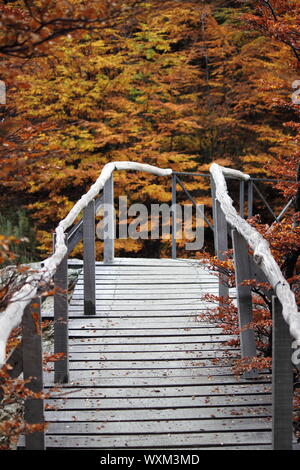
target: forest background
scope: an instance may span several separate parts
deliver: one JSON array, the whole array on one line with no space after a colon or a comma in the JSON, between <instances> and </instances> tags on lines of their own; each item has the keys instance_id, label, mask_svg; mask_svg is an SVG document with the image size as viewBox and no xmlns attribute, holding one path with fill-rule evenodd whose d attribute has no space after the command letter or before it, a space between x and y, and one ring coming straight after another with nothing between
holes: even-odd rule
<instances>
[{"instance_id":1,"label":"forest background","mask_svg":"<svg viewBox=\"0 0 300 470\"><path fill-rule=\"evenodd\" d=\"M29 240L13 246L21 262L35 261L46 256L52 250L52 233L57 224L96 179L104 164L114 160L129 160L181 171L206 172L212 162L242 170L255 177L265 177L295 181L299 157L299 105L292 101L292 85L299 77L299 2L291 0L253 1L129 1L29 1L1 1L0 71L7 88L5 104L0 105L0 234ZM126 193L131 204L137 202L147 205L171 201L171 182L153 175L132 172L116 174L116 197ZM170 245L169 241L116 240L116 255L156 257L169 255ZM297 193L297 184L264 185L264 193L275 212ZM211 206L209 179L186 177L186 186L197 202ZM103 244L98 241L97 250L100 258ZM80 245L72 256L80 256ZM185 200L182 193L178 202Z\"/></svg>"}]
</instances>

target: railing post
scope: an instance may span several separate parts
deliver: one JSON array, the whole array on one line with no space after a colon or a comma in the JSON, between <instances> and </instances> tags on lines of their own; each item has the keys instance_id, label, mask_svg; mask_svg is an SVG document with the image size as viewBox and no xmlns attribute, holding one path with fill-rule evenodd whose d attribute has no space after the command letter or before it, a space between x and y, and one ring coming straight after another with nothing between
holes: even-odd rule
<instances>
[{"instance_id":1,"label":"railing post","mask_svg":"<svg viewBox=\"0 0 300 470\"><path fill-rule=\"evenodd\" d=\"M114 243L115 233L114 200L114 192L113 173L104 185L103 191L104 211L104 220L105 224L104 231L104 264L112 264L114 261Z\"/></svg>"},{"instance_id":2,"label":"railing post","mask_svg":"<svg viewBox=\"0 0 300 470\"><path fill-rule=\"evenodd\" d=\"M236 229L232 229L232 240L234 252L235 277L236 281L237 302L238 308L240 334L241 352L241 357L256 357L256 347L255 334L253 330L246 326L253 321L252 306L252 298L251 287L240 285L243 281L251 279L251 274L250 261L248 253L248 246L245 240ZM252 378L257 377L257 371L252 371L244 373L244 378Z\"/></svg>"},{"instance_id":3,"label":"railing post","mask_svg":"<svg viewBox=\"0 0 300 470\"><path fill-rule=\"evenodd\" d=\"M25 309L22 320L22 342L23 364L23 374L24 380L33 379L25 386L30 390L35 393L43 392L43 377L42 354L41 320L40 313L40 298L34 298L31 302ZM24 419L27 424L44 424L44 402L43 398L26 398L24 404ZM45 450L45 443L44 430L25 434L25 444L26 450Z\"/></svg>"},{"instance_id":4,"label":"railing post","mask_svg":"<svg viewBox=\"0 0 300 470\"><path fill-rule=\"evenodd\" d=\"M212 177L211 180L211 185L212 203L214 226L214 237L215 251L216 257L220 260L224 260L225 256L224 252L228 250L228 243L227 222L224 214L222 210L219 202L216 197L216 192L215 183ZM229 294L228 285L227 287L221 279L219 279L219 297L227 297Z\"/></svg>"},{"instance_id":5,"label":"railing post","mask_svg":"<svg viewBox=\"0 0 300 470\"><path fill-rule=\"evenodd\" d=\"M277 297L273 296L272 301L273 322L272 335L273 333L272 348L272 446L273 450L292 450L292 438L293 434L292 421L293 391L292 347L291 349L292 341L289 331L289 328L282 315L282 306Z\"/></svg>"},{"instance_id":6,"label":"railing post","mask_svg":"<svg viewBox=\"0 0 300 470\"><path fill-rule=\"evenodd\" d=\"M177 183L175 174L172 174L172 259L176 259L177 253L176 241L177 225L177 215L176 210L177 206L176 187L176 183Z\"/></svg>"},{"instance_id":7,"label":"railing post","mask_svg":"<svg viewBox=\"0 0 300 470\"><path fill-rule=\"evenodd\" d=\"M244 180L240 180L239 185L239 203L240 213L240 217L244 218L244 214L245 196L245 184Z\"/></svg>"},{"instance_id":8,"label":"railing post","mask_svg":"<svg viewBox=\"0 0 300 470\"><path fill-rule=\"evenodd\" d=\"M215 254L217 257L217 244L216 225L215 227L216 219L216 191L214 179L212 177L210 178L211 184L211 190L212 208L213 219L214 229L214 244Z\"/></svg>"},{"instance_id":9,"label":"railing post","mask_svg":"<svg viewBox=\"0 0 300 470\"><path fill-rule=\"evenodd\" d=\"M225 256L224 252L228 250L228 242L227 223L225 217L218 200L215 201L216 218L214 222L214 226L216 235L217 251L217 258L222 261L225 260ZM223 280L220 277L219 282L219 297L226 297L229 295L229 291L228 286L224 284Z\"/></svg>"},{"instance_id":10,"label":"railing post","mask_svg":"<svg viewBox=\"0 0 300 470\"><path fill-rule=\"evenodd\" d=\"M57 383L69 383L69 356L68 352L69 348L68 333L68 255L66 255L58 267L54 276L54 284L57 291L54 295L54 354L63 354L63 357L54 362L54 381ZM66 233L65 238L65 243L68 243ZM54 233L54 245L56 237Z\"/></svg>"},{"instance_id":11,"label":"railing post","mask_svg":"<svg viewBox=\"0 0 300 470\"><path fill-rule=\"evenodd\" d=\"M248 180L248 215L247 213L248 217L249 218L253 216L253 182L252 180Z\"/></svg>"},{"instance_id":12,"label":"railing post","mask_svg":"<svg viewBox=\"0 0 300 470\"><path fill-rule=\"evenodd\" d=\"M95 282L95 202L93 199L84 210L83 219L83 256L84 278L84 315L96 315L96 305Z\"/></svg>"}]
</instances>

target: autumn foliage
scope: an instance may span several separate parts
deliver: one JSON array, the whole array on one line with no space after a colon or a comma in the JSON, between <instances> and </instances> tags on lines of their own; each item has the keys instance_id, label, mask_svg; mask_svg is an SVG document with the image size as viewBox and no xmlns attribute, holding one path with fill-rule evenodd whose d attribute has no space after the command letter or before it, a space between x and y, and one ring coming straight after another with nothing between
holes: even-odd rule
<instances>
[{"instance_id":1,"label":"autumn foliage","mask_svg":"<svg viewBox=\"0 0 300 470\"><path fill-rule=\"evenodd\" d=\"M177 171L206 171L213 160L225 165L243 169L255 176L270 175L276 160L279 169L295 153L293 164L285 175L293 179L297 159L295 143L292 137L294 129L283 126L293 116L286 105L284 111L274 99L288 102L293 74L291 64L294 59L289 46L274 39L274 35L266 40L259 28L254 29L255 16L247 2L235 2L228 8L221 2L176 1L162 2L88 2L53 2L49 12L44 3L34 17L49 23L49 28L62 27L62 21L52 19L64 17L66 5L72 4L68 18L69 34L64 29L51 40L44 40L40 47L33 41L30 46L34 56L30 59L3 57L3 77L8 85L7 106L2 108L3 119L0 125L2 148L0 152L1 204L5 207L21 199L34 222L40 251L46 252L51 249L51 230L95 180L104 164L112 160L129 160L172 168ZM129 195L129 203L142 202L149 206L152 202L170 202L171 183L152 175L121 173L116 176L117 194ZM147 245L140 240L118 240L116 246L121 253L137 252L143 257L147 252ZM210 204L207 184L189 179L188 189L196 191L198 201ZM31 2L16 2L5 7L22 11L23 16L29 18L28 6ZM95 20L96 4L99 17L107 18L100 26ZM43 36L48 29L41 26L39 31ZM89 22L77 22L79 15ZM292 194L290 186L286 194Z\"/></svg>"},{"instance_id":2,"label":"autumn foliage","mask_svg":"<svg viewBox=\"0 0 300 470\"><path fill-rule=\"evenodd\" d=\"M300 252L299 221L300 202L299 179L300 104L291 100L293 82L300 79L300 5L298 0L221 1L172 1L100 0L38 1L0 1L1 32L0 37L0 73L7 86L7 104L0 107L0 208L6 213L21 205L34 225L40 256L52 250L51 231L95 180L106 163L113 160L129 160L181 171L207 171L212 161L245 171L254 177L267 176L282 181L266 186L267 196L276 213L292 197L293 204L281 222L270 222L257 215L249 221L269 242L274 256L299 300L300 290L299 256ZM236 371L271 368L271 346L272 312L267 286L247 279L253 290L253 327L257 338L258 358L253 361L242 360L236 363ZM171 202L170 182L152 175L127 172L116 174L116 196L127 194L131 203ZM206 318L220 323L225 332L239 333L236 307L230 299L223 299L220 306L214 306L218 298L206 295L205 300L214 304L206 313ZM148 245L141 240L117 240L117 254L153 256ZM197 201L211 206L209 182L189 177L187 185ZM231 251L227 261L220 262L210 254L210 268L225 275L230 285L235 285ZM16 237L0 235L0 264L14 262L12 244L19 243ZM23 399L25 383L7 381L6 396ZM15 421L15 428L8 422L3 430L9 436L24 430L24 424ZM168 256L168 242L164 246L157 255ZM4 306L6 292L2 288L0 300ZM299 405L299 397L295 395L295 403ZM235 340L230 346L239 346Z\"/></svg>"}]
</instances>

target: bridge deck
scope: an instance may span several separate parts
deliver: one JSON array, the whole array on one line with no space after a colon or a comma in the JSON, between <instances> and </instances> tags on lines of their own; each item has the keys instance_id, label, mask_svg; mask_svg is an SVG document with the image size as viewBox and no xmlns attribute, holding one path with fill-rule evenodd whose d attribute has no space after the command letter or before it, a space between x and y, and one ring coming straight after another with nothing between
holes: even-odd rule
<instances>
[{"instance_id":1,"label":"bridge deck","mask_svg":"<svg viewBox=\"0 0 300 470\"><path fill-rule=\"evenodd\" d=\"M188 260L128 259L117 258L114 266L96 265L97 315L93 317L83 317L83 278L79 278L71 301L69 314L70 362L70 384L63 386L64 396L53 390L45 415L48 426L46 437L46 448L106 448L165 448L269 449L271 444L270 397L269 377L263 375L256 381L239 380L233 376L229 363L239 354L224 344L229 339L218 326L199 321L197 314L206 307L199 297L206 292L217 293L217 279L207 271ZM48 374L46 390L51 389L52 374Z\"/></svg>"}]
</instances>

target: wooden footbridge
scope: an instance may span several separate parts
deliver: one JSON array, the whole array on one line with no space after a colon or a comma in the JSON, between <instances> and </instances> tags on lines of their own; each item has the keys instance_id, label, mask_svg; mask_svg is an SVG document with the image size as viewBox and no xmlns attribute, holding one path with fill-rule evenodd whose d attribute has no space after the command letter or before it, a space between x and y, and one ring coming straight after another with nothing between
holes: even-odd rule
<instances>
[{"instance_id":1,"label":"wooden footbridge","mask_svg":"<svg viewBox=\"0 0 300 470\"><path fill-rule=\"evenodd\" d=\"M229 291L217 278L195 260L176 259L176 240L173 236L171 259L114 258L113 203L113 170L139 170L173 178L173 235L176 227L176 184L184 185L177 174L146 165L140 165L128 162L117 162L105 166L98 180L59 225L56 231L53 256L45 260L43 267L23 289L29 289L2 316L13 328L12 313L23 322L23 344L6 361L13 366L12 375L16 376L23 370L24 377L34 377L29 385L35 391L44 390L50 396L42 400L26 400L25 405L25 419L30 423L48 422L47 430L26 435L19 445L28 449L232 449L293 449L292 414L293 376L291 342L300 340L300 321L294 296L274 260L266 242L235 210L227 192L225 177L239 179L242 202L244 195L244 183L248 182L248 203L252 200L253 182L247 175L212 164L211 168L214 228L216 252L220 259L228 246L228 232L231 236L234 249L237 289ZM245 329L240 333L241 351L226 345L230 338L219 326L199 317L208 306L201 297L207 293L229 295L236 299L241 328L252 319L251 290L240 283L253 277L269 281L273 288L273 372L253 373L238 377L233 374L231 365L236 358L256 356L256 348L253 330ZM34 326L31 313L39 309L39 291L41 282L47 283L53 278L58 289L54 301L54 353L64 353L64 359L55 362L53 372L43 374L41 363L41 339ZM84 242L83 270L78 279L70 303L67 297L68 254L82 238ZM95 262L95 211L104 203L110 237L105 239L104 260ZM74 221L83 209L83 218L74 226ZM248 253L248 244L254 253L252 258Z\"/></svg>"}]
</instances>

